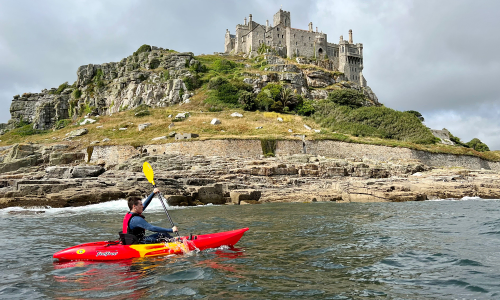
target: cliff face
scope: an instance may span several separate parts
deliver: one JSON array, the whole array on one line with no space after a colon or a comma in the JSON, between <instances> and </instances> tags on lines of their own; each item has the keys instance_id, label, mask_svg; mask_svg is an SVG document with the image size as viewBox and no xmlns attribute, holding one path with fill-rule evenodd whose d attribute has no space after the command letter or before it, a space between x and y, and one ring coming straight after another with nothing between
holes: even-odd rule
<instances>
[{"instance_id":1,"label":"cliff face","mask_svg":"<svg viewBox=\"0 0 500 300\"><path fill-rule=\"evenodd\" d=\"M83 111L101 115L110 114L135 107L142 104L146 104L152 107L161 107L176 104L191 97L182 79L192 76L188 68L197 62L192 53L177 53L161 49L156 49L149 52L144 52L137 55L132 55L119 62L114 62L97 65L90 64L79 67L77 71L77 81L72 86L68 86L60 92L55 89L44 90L40 93L26 93L21 96L15 96L10 107L12 119L9 123L10 127L21 121L32 123L35 129L51 129L58 120L69 118Z\"/></svg>"},{"instance_id":2,"label":"cliff face","mask_svg":"<svg viewBox=\"0 0 500 300\"><path fill-rule=\"evenodd\" d=\"M79 67L77 71L77 81L72 85L62 85L57 89L44 90L40 93L27 93L13 98L10 110L12 119L8 123L8 129L23 121L33 124L33 128L44 130L53 128L58 120L74 118L84 112L93 115L109 115L124 110L131 109L143 104L153 107L164 107L187 101L192 96L185 83L186 78L191 82L197 78L195 72L202 65L194 57L193 53L178 53L160 48L153 47L148 51L132 55L120 61L96 65L90 64ZM353 89L365 94L368 100L366 105L380 105L377 98L369 87L362 87L352 81L346 81L344 74L334 71L327 61L313 61L297 57L296 64L273 55L262 58L266 65L261 74L253 72L242 72L245 82L252 85L256 94L268 83L280 83L306 98L313 99L325 99L330 91L337 89ZM4 129L0 126L0 134Z\"/></svg>"}]
</instances>

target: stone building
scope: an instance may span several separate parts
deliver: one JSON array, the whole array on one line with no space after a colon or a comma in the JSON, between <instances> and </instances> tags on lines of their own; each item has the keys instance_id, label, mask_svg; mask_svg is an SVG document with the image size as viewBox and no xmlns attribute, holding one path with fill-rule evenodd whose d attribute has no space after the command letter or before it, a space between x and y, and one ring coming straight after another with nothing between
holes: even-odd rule
<instances>
[{"instance_id":1,"label":"stone building","mask_svg":"<svg viewBox=\"0 0 500 300\"><path fill-rule=\"evenodd\" d=\"M234 35L228 30L226 30L225 41L225 53L234 53L255 54L261 45L264 44L274 49L280 54L289 58L298 57L302 57L331 60L333 69L342 72L348 80L358 83L362 87L366 87L366 81L363 76L362 72L363 68L363 44L359 43L353 44L352 30L349 30L349 41L345 41L341 35L338 44L328 42L327 33L319 32L317 27L313 31L313 23L310 22L307 30L292 28L290 12L284 11L281 9L273 16L273 25L269 26L269 21L262 25L252 20L252 16L250 13L248 21L244 17L244 23L236 25L236 31Z\"/></svg>"}]
</instances>

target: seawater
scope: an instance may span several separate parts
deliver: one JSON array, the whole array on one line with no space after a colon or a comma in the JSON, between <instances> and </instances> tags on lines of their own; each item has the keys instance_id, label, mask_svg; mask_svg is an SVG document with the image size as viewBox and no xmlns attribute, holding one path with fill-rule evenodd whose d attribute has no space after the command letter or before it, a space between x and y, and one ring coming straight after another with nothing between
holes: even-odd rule
<instances>
[{"instance_id":1,"label":"seawater","mask_svg":"<svg viewBox=\"0 0 500 300\"><path fill-rule=\"evenodd\" d=\"M34 210L15 208L0 210L0 299L161 299L174 297L178 299L500 299L500 200L472 199L395 203L280 203L238 206L212 206L181 208L170 208L170 215L183 234L200 234L224 231L245 227L250 227L234 249L213 249L182 256L159 257L102 263L96 262L74 262L61 264L53 261L52 253L80 243L104 240L116 240L126 208L126 201L122 200L78 208L42 209L44 213L36 214ZM155 201L144 213L152 224L168 227L169 223L159 203Z\"/></svg>"}]
</instances>

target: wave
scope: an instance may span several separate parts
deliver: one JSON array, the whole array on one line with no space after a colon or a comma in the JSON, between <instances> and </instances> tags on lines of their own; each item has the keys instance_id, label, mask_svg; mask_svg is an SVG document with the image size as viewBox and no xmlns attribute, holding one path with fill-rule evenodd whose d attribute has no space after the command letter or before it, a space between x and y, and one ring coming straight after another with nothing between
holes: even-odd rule
<instances>
[{"instance_id":1,"label":"wave","mask_svg":"<svg viewBox=\"0 0 500 300\"><path fill-rule=\"evenodd\" d=\"M128 210L127 200L123 199L115 200L101 203L75 207L53 208L49 206L24 208L22 207L11 207L0 209L0 215L36 215L41 216L49 214L83 214L91 212L92 213L122 213ZM155 197L147 208L147 212L152 212L163 211L163 208L159 200ZM192 208L197 208L198 206L185 207L177 206L167 206L167 210L172 210ZM211 205L206 205L200 207L213 206Z\"/></svg>"}]
</instances>

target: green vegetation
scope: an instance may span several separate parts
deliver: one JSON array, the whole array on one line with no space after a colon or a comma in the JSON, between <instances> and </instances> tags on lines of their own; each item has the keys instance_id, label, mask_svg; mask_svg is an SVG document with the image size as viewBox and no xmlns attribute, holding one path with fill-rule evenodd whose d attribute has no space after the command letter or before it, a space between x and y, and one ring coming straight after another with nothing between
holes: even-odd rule
<instances>
[{"instance_id":1,"label":"green vegetation","mask_svg":"<svg viewBox=\"0 0 500 300\"><path fill-rule=\"evenodd\" d=\"M271 157L275 156L276 148L276 144L277 144L275 139L261 139L261 144L262 150L265 156L267 157Z\"/></svg>"},{"instance_id":2,"label":"green vegetation","mask_svg":"<svg viewBox=\"0 0 500 300\"><path fill-rule=\"evenodd\" d=\"M146 52L151 52L151 46L146 44L144 44L138 48L139 49L132 54L135 56L137 56L141 53Z\"/></svg>"},{"instance_id":3,"label":"green vegetation","mask_svg":"<svg viewBox=\"0 0 500 300\"><path fill-rule=\"evenodd\" d=\"M389 139L393 139L420 144L433 144L439 140L434 137L429 129L423 125L419 119L414 114L398 111L384 107L360 107L358 106L362 100L359 93L351 92L335 91L329 95L328 99L320 101L315 105L315 112L313 116L316 121L323 126L332 130L357 136L375 137Z\"/></svg>"},{"instance_id":4,"label":"green vegetation","mask_svg":"<svg viewBox=\"0 0 500 300\"><path fill-rule=\"evenodd\" d=\"M413 114L414 115L422 122L426 121L425 120L423 116L418 111L410 110L408 111L404 111L407 113Z\"/></svg>"},{"instance_id":5,"label":"green vegetation","mask_svg":"<svg viewBox=\"0 0 500 300\"><path fill-rule=\"evenodd\" d=\"M158 68L160 64L160 60L157 58L153 58L149 63L149 69L154 69Z\"/></svg>"},{"instance_id":6,"label":"green vegetation","mask_svg":"<svg viewBox=\"0 0 500 300\"><path fill-rule=\"evenodd\" d=\"M336 90L331 92L328 96L328 100L336 104L343 106L347 106L351 108L360 108L366 103L366 99L365 95L357 91L349 89L343 89L341 90Z\"/></svg>"},{"instance_id":7,"label":"green vegetation","mask_svg":"<svg viewBox=\"0 0 500 300\"><path fill-rule=\"evenodd\" d=\"M105 87L104 86L103 77L104 75L102 69L98 69L95 76L92 78L92 82L99 88Z\"/></svg>"},{"instance_id":8,"label":"green vegetation","mask_svg":"<svg viewBox=\"0 0 500 300\"><path fill-rule=\"evenodd\" d=\"M68 83L69 82L66 82L62 84L58 87L58 89L54 91L50 91L49 94L55 94L60 95L66 88L70 87Z\"/></svg>"},{"instance_id":9,"label":"green vegetation","mask_svg":"<svg viewBox=\"0 0 500 300\"><path fill-rule=\"evenodd\" d=\"M57 121L54 127L56 130L59 129L65 128L67 126L71 124L71 120L69 119L62 119Z\"/></svg>"},{"instance_id":10,"label":"green vegetation","mask_svg":"<svg viewBox=\"0 0 500 300\"><path fill-rule=\"evenodd\" d=\"M142 105L137 106L133 111L135 117L142 117L151 115L151 112L149 111L150 107L149 106L145 104L140 104Z\"/></svg>"},{"instance_id":11,"label":"green vegetation","mask_svg":"<svg viewBox=\"0 0 500 300\"><path fill-rule=\"evenodd\" d=\"M169 70L165 70L163 73L163 80L167 81L168 79L169 81L170 77Z\"/></svg>"},{"instance_id":12,"label":"green vegetation","mask_svg":"<svg viewBox=\"0 0 500 300\"><path fill-rule=\"evenodd\" d=\"M488 146L477 138L474 138L466 144L473 149L480 152L490 151Z\"/></svg>"},{"instance_id":13,"label":"green vegetation","mask_svg":"<svg viewBox=\"0 0 500 300\"><path fill-rule=\"evenodd\" d=\"M34 135L43 134L48 132L50 131L44 130L38 130L33 128L33 124L28 124L21 126L12 130L10 133L13 135L15 135L21 137L25 137Z\"/></svg>"},{"instance_id":14,"label":"green vegetation","mask_svg":"<svg viewBox=\"0 0 500 300\"><path fill-rule=\"evenodd\" d=\"M74 99L79 99L81 97L82 93L80 89L75 89L74 91L73 89L72 95Z\"/></svg>"}]
</instances>

